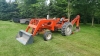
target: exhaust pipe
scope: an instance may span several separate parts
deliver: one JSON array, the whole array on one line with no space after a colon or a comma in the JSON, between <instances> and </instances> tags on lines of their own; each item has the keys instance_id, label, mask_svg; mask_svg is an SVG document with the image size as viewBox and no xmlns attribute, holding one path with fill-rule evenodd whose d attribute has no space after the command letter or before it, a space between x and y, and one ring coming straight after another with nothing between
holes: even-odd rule
<instances>
[{"instance_id":1,"label":"exhaust pipe","mask_svg":"<svg viewBox=\"0 0 100 56\"><path fill-rule=\"evenodd\" d=\"M24 45L31 44L33 43L33 38L32 34L29 33L23 30L20 30L16 37L16 41L17 40Z\"/></svg>"}]
</instances>

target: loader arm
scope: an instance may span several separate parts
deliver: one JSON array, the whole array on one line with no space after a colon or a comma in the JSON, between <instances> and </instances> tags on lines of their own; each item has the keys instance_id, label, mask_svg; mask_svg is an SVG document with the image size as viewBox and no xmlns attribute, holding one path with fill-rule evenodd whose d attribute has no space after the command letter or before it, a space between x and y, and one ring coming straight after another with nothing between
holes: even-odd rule
<instances>
[{"instance_id":1,"label":"loader arm","mask_svg":"<svg viewBox=\"0 0 100 56\"><path fill-rule=\"evenodd\" d=\"M33 22L33 23L31 23L30 23L26 29L26 31L27 33L30 28L34 29L34 31L35 32L31 33L34 37L36 34L37 33L38 33L46 29L48 29L54 31L54 26L56 25L56 21L51 19L52 20L47 19L49 20L45 19L40 19L36 25L34 24L32 24L36 22L34 22L34 19L33 19L29 22Z\"/></svg>"},{"instance_id":2,"label":"loader arm","mask_svg":"<svg viewBox=\"0 0 100 56\"><path fill-rule=\"evenodd\" d=\"M76 27L79 27L80 16L78 14L71 22L73 26L76 22Z\"/></svg>"}]
</instances>

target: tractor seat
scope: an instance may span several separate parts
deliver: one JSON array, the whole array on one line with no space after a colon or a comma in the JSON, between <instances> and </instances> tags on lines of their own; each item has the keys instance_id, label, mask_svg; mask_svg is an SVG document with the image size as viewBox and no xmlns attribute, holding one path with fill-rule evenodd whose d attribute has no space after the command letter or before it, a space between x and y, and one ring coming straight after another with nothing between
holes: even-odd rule
<instances>
[{"instance_id":1,"label":"tractor seat","mask_svg":"<svg viewBox=\"0 0 100 56\"><path fill-rule=\"evenodd\" d=\"M61 24L64 19L65 18L61 18L59 22L57 22L57 24Z\"/></svg>"}]
</instances>

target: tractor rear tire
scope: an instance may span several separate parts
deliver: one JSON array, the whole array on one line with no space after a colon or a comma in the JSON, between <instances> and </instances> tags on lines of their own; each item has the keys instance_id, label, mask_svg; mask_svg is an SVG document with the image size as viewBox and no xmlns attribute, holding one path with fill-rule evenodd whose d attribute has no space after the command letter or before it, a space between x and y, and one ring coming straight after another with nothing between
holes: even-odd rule
<instances>
[{"instance_id":1,"label":"tractor rear tire","mask_svg":"<svg viewBox=\"0 0 100 56\"><path fill-rule=\"evenodd\" d=\"M51 40L52 38L52 33L49 31L45 31L44 36L43 37L45 41Z\"/></svg>"},{"instance_id":2,"label":"tractor rear tire","mask_svg":"<svg viewBox=\"0 0 100 56\"><path fill-rule=\"evenodd\" d=\"M68 36L72 34L73 25L69 22L65 22L62 27L61 30L61 34L64 36Z\"/></svg>"}]
</instances>

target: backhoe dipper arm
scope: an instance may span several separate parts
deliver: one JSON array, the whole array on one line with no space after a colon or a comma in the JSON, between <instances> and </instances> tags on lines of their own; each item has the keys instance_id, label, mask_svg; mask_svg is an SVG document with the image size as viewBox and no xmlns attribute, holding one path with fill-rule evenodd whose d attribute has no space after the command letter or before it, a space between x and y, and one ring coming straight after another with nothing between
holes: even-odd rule
<instances>
[{"instance_id":1,"label":"backhoe dipper arm","mask_svg":"<svg viewBox=\"0 0 100 56\"><path fill-rule=\"evenodd\" d=\"M80 15L77 15L71 22L73 26L76 22L76 27L79 27Z\"/></svg>"}]
</instances>

